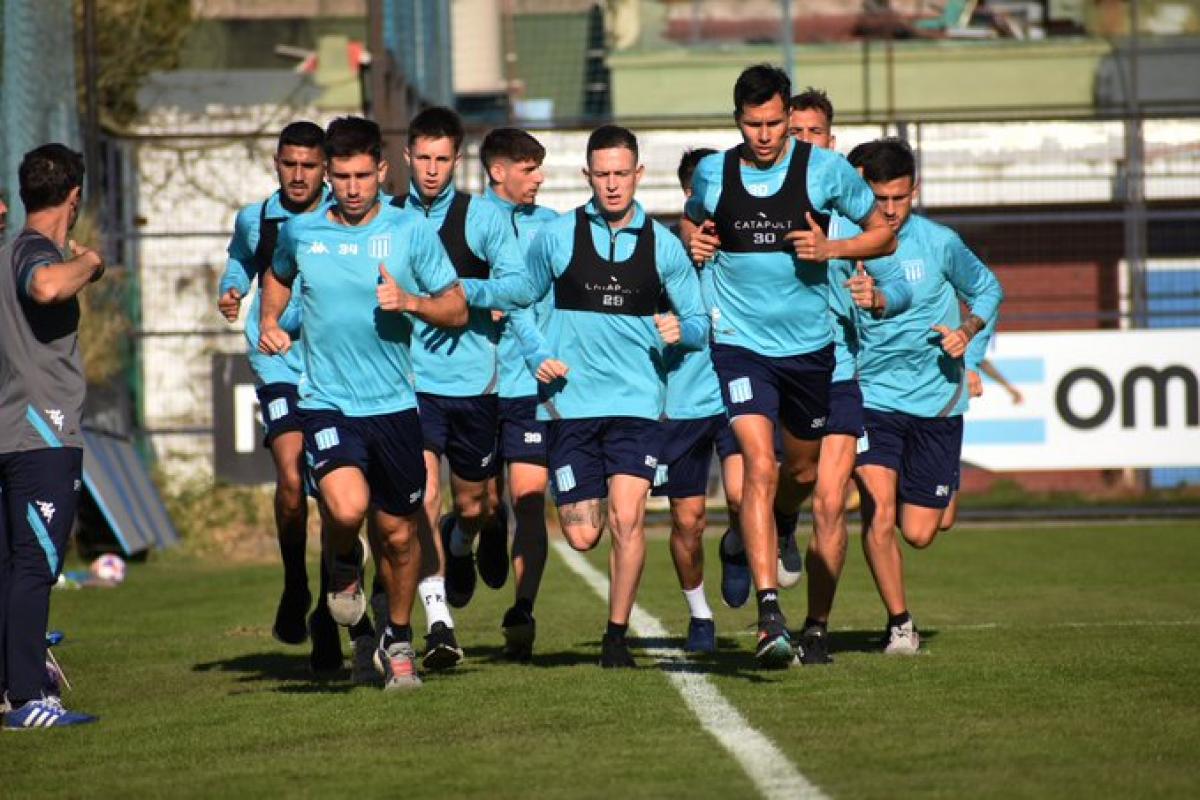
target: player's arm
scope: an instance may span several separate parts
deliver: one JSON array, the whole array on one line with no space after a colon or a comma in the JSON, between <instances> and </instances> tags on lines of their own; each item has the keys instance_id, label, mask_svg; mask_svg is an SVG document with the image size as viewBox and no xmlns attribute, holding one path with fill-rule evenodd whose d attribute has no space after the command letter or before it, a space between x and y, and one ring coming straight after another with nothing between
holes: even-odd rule
<instances>
[{"instance_id":1,"label":"player's arm","mask_svg":"<svg viewBox=\"0 0 1200 800\"><path fill-rule=\"evenodd\" d=\"M532 306L514 311L509 318L521 355L529 371L540 381L548 383L566 374L566 365L554 358L554 352L543 335ZM553 280L552 267L556 240L548 225L538 233L526 254L526 269L535 293L535 304L549 293Z\"/></svg>"},{"instance_id":2,"label":"player's arm","mask_svg":"<svg viewBox=\"0 0 1200 800\"><path fill-rule=\"evenodd\" d=\"M68 245L74 257L65 260L48 246L44 251L30 253L25 264L17 265L18 285L29 299L38 304L47 305L65 302L76 296L88 283L97 279L103 274L104 268L103 260L99 253L72 240Z\"/></svg>"},{"instance_id":3,"label":"player's arm","mask_svg":"<svg viewBox=\"0 0 1200 800\"><path fill-rule=\"evenodd\" d=\"M295 258L296 250L291 233L291 223L285 223L280 230L271 268L264 271L261 286L259 351L270 355L286 353L291 348L292 338L280 325L280 319L288 305L292 292L292 286L298 272L298 265Z\"/></svg>"},{"instance_id":4,"label":"player's arm","mask_svg":"<svg viewBox=\"0 0 1200 800\"><path fill-rule=\"evenodd\" d=\"M826 197L822 210L835 211L850 220L855 221L862 232L851 238L829 240L808 214L810 230L806 231L793 231L785 237L792 241L798 258L811 261L823 261L834 258L850 261L865 260L889 255L895 251L897 243L881 212L876 208L875 197L870 187L841 155L827 151L814 149L810 157L809 190L810 197L822 196Z\"/></svg>"},{"instance_id":5,"label":"player's arm","mask_svg":"<svg viewBox=\"0 0 1200 800\"><path fill-rule=\"evenodd\" d=\"M410 244L408 251L413 275L422 294L408 292L394 280L382 262L379 267L380 279L377 296L381 310L408 313L431 325L447 328L464 327L469 320L466 296L446 252L432 227L418 219L411 227Z\"/></svg>"},{"instance_id":6,"label":"player's arm","mask_svg":"<svg viewBox=\"0 0 1200 800\"><path fill-rule=\"evenodd\" d=\"M218 309L228 322L236 321L239 312L241 299L249 292L254 273L253 260L254 252L250 244L256 216L252 206L243 209L237 215L233 234L227 248L227 260L225 268L218 285Z\"/></svg>"},{"instance_id":7,"label":"player's arm","mask_svg":"<svg viewBox=\"0 0 1200 800\"><path fill-rule=\"evenodd\" d=\"M981 371L1003 387L1009 394L1014 404L1021 404L1024 400L1022 393L1010 382L1004 376L988 359L982 359L979 363L979 371Z\"/></svg>"},{"instance_id":8,"label":"player's arm","mask_svg":"<svg viewBox=\"0 0 1200 800\"><path fill-rule=\"evenodd\" d=\"M515 235L500 213L494 211L491 206L473 202L467 212L477 220L476 225L482 234L483 258L490 264L491 272L488 279L465 279L461 282L469 305L473 307L507 311L530 305L534 300L534 290L524 265L524 261Z\"/></svg>"},{"instance_id":9,"label":"player's arm","mask_svg":"<svg viewBox=\"0 0 1200 800\"><path fill-rule=\"evenodd\" d=\"M904 312L912 305L912 289L905 277L899 262L892 258L887 257L866 262L857 262L851 278L845 283L856 305L880 318L892 317Z\"/></svg>"},{"instance_id":10,"label":"player's arm","mask_svg":"<svg viewBox=\"0 0 1200 800\"><path fill-rule=\"evenodd\" d=\"M709 319L702 296L700 282L688 256L678 241L668 236L656 236L656 243L660 273L677 322L677 333L674 325L670 325L670 337L676 341L669 341L661 323L656 323L666 344L676 344L684 350L697 350L703 347L709 336Z\"/></svg>"},{"instance_id":11,"label":"player's arm","mask_svg":"<svg viewBox=\"0 0 1200 800\"><path fill-rule=\"evenodd\" d=\"M942 348L953 357L965 356L969 344L992 323L992 331L1003 296L1003 290L995 276L957 236L953 235L946 245L945 257L947 261L948 279L958 295L968 304L969 312L958 328L952 331L946 325L936 325L933 329L942 335ZM979 346L983 350L973 351L973 356L981 360L991 333L986 333Z\"/></svg>"}]
</instances>

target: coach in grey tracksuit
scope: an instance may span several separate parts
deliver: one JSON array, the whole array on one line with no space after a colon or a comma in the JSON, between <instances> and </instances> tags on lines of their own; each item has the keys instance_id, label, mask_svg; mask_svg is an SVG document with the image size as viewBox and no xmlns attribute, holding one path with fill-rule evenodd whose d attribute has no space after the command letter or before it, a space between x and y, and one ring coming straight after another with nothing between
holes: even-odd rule
<instances>
[{"instance_id":1,"label":"coach in grey tracksuit","mask_svg":"<svg viewBox=\"0 0 1200 800\"><path fill-rule=\"evenodd\" d=\"M57 690L47 682L45 642L51 588L59 574L81 487L83 442L80 428L85 386L78 336L80 312L77 294L104 271L101 255L66 238L79 211L84 168L82 156L62 145L49 144L27 153L20 167L20 194L27 213L27 226L0 250L0 643L0 702L14 710ZM56 717L39 715L45 727Z\"/></svg>"}]
</instances>

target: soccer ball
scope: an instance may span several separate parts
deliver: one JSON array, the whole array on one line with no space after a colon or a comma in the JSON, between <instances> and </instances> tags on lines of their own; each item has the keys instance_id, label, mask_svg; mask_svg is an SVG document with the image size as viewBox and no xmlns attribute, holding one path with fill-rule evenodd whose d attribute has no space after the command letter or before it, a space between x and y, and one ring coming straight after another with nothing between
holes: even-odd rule
<instances>
[{"instance_id":1,"label":"soccer ball","mask_svg":"<svg viewBox=\"0 0 1200 800\"><path fill-rule=\"evenodd\" d=\"M100 556L94 560L90 566L90 572L97 579L117 584L124 581L126 573L126 564L122 558L116 554L108 553Z\"/></svg>"}]
</instances>

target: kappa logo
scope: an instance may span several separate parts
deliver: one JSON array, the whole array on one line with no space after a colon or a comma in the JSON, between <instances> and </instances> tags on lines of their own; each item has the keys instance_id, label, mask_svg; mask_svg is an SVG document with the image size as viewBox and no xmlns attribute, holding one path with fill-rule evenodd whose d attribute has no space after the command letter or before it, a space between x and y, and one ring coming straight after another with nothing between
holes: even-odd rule
<instances>
[{"instance_id":1,"label":"kappa logo","mask_svg":"<svg viewBox=\"0 0 1200 800\"><path fill-rule=\"evenodd\" d=\"M53 503L44 501L34 501L41 515L47 523L51 522L56 512L55 506Z\"/></svg>"},{"instance_id":2,"label":"kappa logo","mask_svg":"<svg viewBox=\"0 0 1200 800\"><path fill-rule=\"evenodd\" d=\"M323 459L311 465L312 471L316 472L323 468L327 464L329 463L329 459Z\"/></svg>"},{"instance_id":3,"label":"kappa logo","mask_svg":"<svg viewBox=\"0 0 1200 800\"><path fill-rule=\"evenodd\" d=\"M524 434L524 444L538 444L542 443L543 438L541 433L537 432L526 431Z\"/></svg>"},{"instance_id":4,"label":"kappa logo","mask_svg":"<svg viewBox=\"0 0 1200 800\"><path fill-rule=\"evenodd\" d=\"M327 247L323 242L315 241L310 246L308 252L311 255L321 255L330 253Z\"/></svg>"},{"instance_id":5,"label":"kappa logo","mask_svg":"<svg viewBox=\"0 0 1200 800\"><path fill-rule=\"evenodd\" d=\"M480 467L486 467L490 464L492 460L494 455L493 453L490 453L481 460Z\"/></svg>"},{"instance_id":6,"label":"kappa logo","mask_svg":"<svg viewBox=\"0 0 1200 800\"><path fill-rule=\"evenodd\" d=\"M45 409L46 415L59 431L62 431L64 422L64 415L60 409Z\"/></svg>"}]
</instances>

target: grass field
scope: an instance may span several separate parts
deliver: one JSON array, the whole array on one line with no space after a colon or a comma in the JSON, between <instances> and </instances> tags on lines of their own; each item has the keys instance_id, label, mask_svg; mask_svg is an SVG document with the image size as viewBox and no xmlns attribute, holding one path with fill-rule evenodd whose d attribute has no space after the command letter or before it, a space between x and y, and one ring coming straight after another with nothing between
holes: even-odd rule
<instances>
[{"instance_id":1,"label":"grass field","mask_svg":"<svg viewBox=\"0 0 1200 800\"><path fill-rule=\"evenodd\" d=\"M390 695L343 681L317 683L307 675L307 648L285 648L268 636L280 574L272 567L192 563L170 554L134 568L120 589L55 593L52 625L69 633L59 654L76 684L67 704L103 716L98 726L0 735L0 797L264 796L444 797L754 797L755 787L739 765L697 721L654 658L636 651L643 668L613 675L594 666L605 616L603 600L553 553L536 612L540 627L535 662L525 667L499 662L499 619L512 596L483 589L456 620L469 660L455 673L428 677L421 692ZM819 790L832 797L1196 797L1200 790L1200 526L1193 522L957 530L923 553L906 552L912 609L926 641L924 656L888 659L875 652L884 617L858 548L853 547L833 623L835 665L762 674L751 667L753 610L720 607L713 545L708 595L715 606L721 652L694 667ZM687 621L663 537L652 540L639 604L680 636ZM796 624L803 616L803 586L784 594L784 608ZM588 560L605 570L607 541Z\"/></svg>"}]
</instances>

